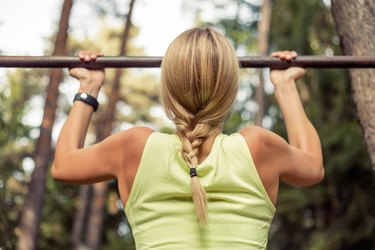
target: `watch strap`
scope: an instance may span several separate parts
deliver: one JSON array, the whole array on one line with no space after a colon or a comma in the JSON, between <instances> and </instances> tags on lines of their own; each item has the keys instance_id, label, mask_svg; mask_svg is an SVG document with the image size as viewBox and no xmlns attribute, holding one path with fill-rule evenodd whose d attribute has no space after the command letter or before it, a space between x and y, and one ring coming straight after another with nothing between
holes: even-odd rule
<instances>
[{"instance_id":1,"label":"watch strap","mask_svg":"<svg viewBox=\"0 0 375 250\"><path fill-rule=\"evenodd\" d=\"M94 109L94 113L98 108L99 104L96 98L86 93L77 93L74 97L74 98L73 102L77 101L81 101L93 107Z\"/></svg>"}]
</instances>

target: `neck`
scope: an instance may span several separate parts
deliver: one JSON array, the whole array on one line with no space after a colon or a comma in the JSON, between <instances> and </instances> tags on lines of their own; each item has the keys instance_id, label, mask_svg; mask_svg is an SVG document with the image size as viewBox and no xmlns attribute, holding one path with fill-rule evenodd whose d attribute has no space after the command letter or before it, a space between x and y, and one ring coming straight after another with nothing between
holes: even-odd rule
<instances>
[{"instance_id":1,"label":"neck","mask_svg":"<svg viewBox=\"0 0 375 250\"><path fill-rule=\"evenodd\" d=\"M199 164L204 161L211 151L215 140L218 135L222 133L222 129L218 129L213 132L213 133L203 140L202 144L199 146L198 153L198 162Z\"/></svg>"}]
</instances>

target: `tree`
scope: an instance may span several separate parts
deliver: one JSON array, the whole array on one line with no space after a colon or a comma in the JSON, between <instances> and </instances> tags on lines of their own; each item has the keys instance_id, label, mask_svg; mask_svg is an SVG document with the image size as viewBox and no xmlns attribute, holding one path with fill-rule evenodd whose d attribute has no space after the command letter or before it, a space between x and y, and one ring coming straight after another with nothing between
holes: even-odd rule
<instances>
[{"instance_id":1,"label":"tree","mask_svg":"<svg viewBox=\"0 0 375 250\"><path fill-rule=\"evenodd\" d=\"M259 56L266 56L268 51L269 39L269 33L271 22L272 4L272 0L264 0L261 9L261 18L258 22L258 52ZM255 95L255 99L259 107L257 112L255 116L255 124L259 126L263 126L262 125L263 118L265 114L265 106L264 79L265 77L263 73L265 69L259 69L258 72L259 80Z\"/></svg>"},{"instance_id":2,"label":"tree","mask_svg":"<svg viewBox=\"0 0 375 250\"><path fill-rule=\"evenodd\" d=\"M21 216L19 228L19 234L18 238L17 249L22 250L33 250L37 248L37 244L41 220L41 216L45 195L45 186L48 168L51 158L51 134L55 118L55 113L57 106L57 101L59 92L58 88L63 76L61 69L52 69L50 72L50 80L47 88L47 92L43 118L40 128L40 135L37 141L34 156L35 167L29 187L29 192L26 196L24 210ZM72 0L64 0L59 27L55 43L55 47L53 55L64 55L68 34L69 18L73 2Z\"/></svg>"},{"instance_id":3,"label":"tree","mask_svg":"<svg viewBox=\"0 0 375 250\"><path fill-rule=\"evenodd\" d=\"M360 56L375 55L375 44L373 36L375 33L375 2L370 0L358 1L344 1L332 0L332 13L335 20L343 51L347 55ZM373 169L375 172L375 111L375 93L374 89L375 77L375 69L350 69L351 83L353 91L353 98L356 109L356 113L362 128L369 155L372 163Z\"/></svg>"},{"instance_id":4,"label":"tree","mask_svg":"<svg viewBox=\"0 0 375 250\"><path fill-rule=\"evenodd\" d=\"M29 179L29 172L33 168L33 163L31 159L33 150L34 140L30 134L35 129L29 124L24 124L25 117L30 110L30 102L41 90L43 72L36 70L17 69L16 71L11 71L7 73L5 81L0 84L0 198L0 205L1 209L0 220L0 246L9 249L15 249L17 238L15 229L19 223L19 215L23 208L23 201L27 188L27 183Z\"/></svg>"},{"instance_id":5,"label":"tree","mask_svg":"<svg viewBox=\"0 0 375 250\"><path fill-rule=\"evenodd\" d=\"M269 249L317 249L321 250L330 249L372 249L375 244L373 237L375 230L374 203L371 197L375 190L374 180L364 146L361 132L353 113L353 105L351 101L349 80L345 70L325 69L308 70L303 80L299 81L298 85L307 114L317 129L322 142L326 174L324 182L313 187L298 189L284 185L280 186L277 213L270 236ZM336 55L341 53L332 17L329 11L329 7L319 0L308 1L302 4L297 0L275 1L271 29L271 46L276 49L295 49L299 54L310 55ZM272 129L286 138L285 128L279 113L274 111L275 124Z\"/></svg>"}]
</instances>

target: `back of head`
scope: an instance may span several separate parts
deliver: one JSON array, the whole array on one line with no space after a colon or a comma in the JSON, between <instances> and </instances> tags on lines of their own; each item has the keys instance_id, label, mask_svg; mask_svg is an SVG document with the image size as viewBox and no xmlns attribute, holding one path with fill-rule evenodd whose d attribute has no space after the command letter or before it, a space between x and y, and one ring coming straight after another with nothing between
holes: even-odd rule
<instances>
[{"instance_id":1,"label":"back of head","mask_svg":"<svg viewBox=\"0 0 375 250\"><path fill-rule=\"evenodd\" d=\"M198 149L204 139L222 127L226 116L229 112L235 99L238 90L239 64L235 51L227 39L219 33L210 28L194 28L184 32L171 43L163 59L161 78L161 99L166 115L176 124L177 134L181 137L183 148L183 155L191 169L195 169L198 164ZM193 196L200 222L205 221L205 194L196 177L193 176ZM196 203L202 202L202 205Z\"/></svg>"},{"instance_id":2,"label":"back of head","mask_svg":"<svg viewBox=\"0 0 375 250\"><path fill-rule=\"evenodd\" d=\"M184 32L175 39L169 47L164 57L162 64L161 92L162 102L167 115L177 126L186 123L191 129L197 124L208 124L214 127L221 126L225 116L229 112L237 93L238 85L239 65L237 57L233 48L224 36L210 28L194 28Z\"/></svg>"}]
</instances>

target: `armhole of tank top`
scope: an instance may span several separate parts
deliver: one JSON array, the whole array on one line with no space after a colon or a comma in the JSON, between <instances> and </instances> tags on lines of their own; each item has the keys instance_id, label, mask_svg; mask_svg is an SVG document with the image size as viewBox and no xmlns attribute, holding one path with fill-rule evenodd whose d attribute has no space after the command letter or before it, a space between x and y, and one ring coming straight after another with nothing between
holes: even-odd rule
<instances>
[{"instance_id":1,"label":"armhole of tank top","mask_svg":"<svg viewBox=\"0 0 375 250\"><path fill-rule=\"evenodd\" d=\"M133 184L130 191L127 202L125 206L125 214L127 214L131 213L131 209L137 197L139 192L141 179L143 175L141 173L145 171L143 165L146 165L143 163L147 154L148 154L149 148L151 144L152 138L153 137L158 134L157 132L153 132L148 137L144 147L140 162L134 179Z\"/></svg>"},{"instance_id":2,"label":"armhole of tank top","mask_svg":"<svg viewBox=\"0 0 375 250\"><path fill-rule=\"evenodd\" d=\"M276 209L268 194L260 177L254 161L249 147L245 139L240 133L236 133L240 138L240 139L242 146L241 148L247 156L250 163L249 166L254 174L254 177L256 181L256 183L259 189L262 193L267 201L272 212L273 213L275 213Z\"/></svg>"}]
</instances>

